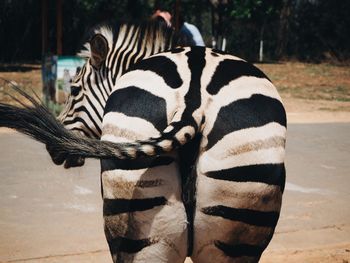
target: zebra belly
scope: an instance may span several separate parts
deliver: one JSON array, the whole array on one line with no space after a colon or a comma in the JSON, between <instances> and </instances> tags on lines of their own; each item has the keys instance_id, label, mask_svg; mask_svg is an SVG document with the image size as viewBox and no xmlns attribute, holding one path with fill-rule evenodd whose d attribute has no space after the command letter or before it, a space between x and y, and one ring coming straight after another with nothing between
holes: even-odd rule
<instances>
[{"instance_id":1,"label":"zebra belly","mask_svg":"<svg viewBox=\"0 0 350 263\"><path fill-rule=\"evenodd\" d=\"M101 162L102 172L101 176L104 211L105 232L112 256L114 262L184 262L187 251L187 218L181 195L181 178L175 152L166 156L148 157L125 161L105 160ZM159 131L149 122L145 119L128 116L119 112L110 112L105 115L102 139L117 142L123 142L146 138L158 135Z\"/></svg>"}]
</instances>

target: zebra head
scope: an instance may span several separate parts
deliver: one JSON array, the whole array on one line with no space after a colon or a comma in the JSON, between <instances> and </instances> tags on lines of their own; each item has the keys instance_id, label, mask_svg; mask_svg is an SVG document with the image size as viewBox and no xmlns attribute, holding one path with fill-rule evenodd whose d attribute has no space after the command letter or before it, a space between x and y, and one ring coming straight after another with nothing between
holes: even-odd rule
<instances>
[{"instance_id":1,"label":"zebra head","mask_svg":"<svg viewBox=\"0 0 350 263\"><path fill-rule=\"evenodd\" d=\"M140 25L122 24L116 30L106 26L100 27L94 30L92 36L88 42L84 45L85 49L78 54L82 57L86 58L86 63L72 81L71 86L71 93L62 112L58 118L64 124L67 129L79 132L88 137L95 138L100 138L101 134L102 121L105 103L117 80L129 67L138 61L153 54L163 51L170 48L172 44L172 31L157 21L150 21Z\"/></svg>"},{"instance_id":2,"label":"zebra head","mask_svg":"<svg viewBox=\"0 0 350 263\"><path fill-rule=\"evenodd\" d=\"M107 75L108 69L106 61L108 55L110 51L111 41L108 41L108 35L106 34L96 33L86 45L89 49L83 53L87 59L84 65L76 75L71 83L71 92L69 96L64 109L61 113L58 118L65 126L68 129L79 132L88 137L99 138L101 133L102 119L104 106L107 99L109 90L108 91L109 84L107 80Z\"/></svg>"},{"instance_id":3,"label":"zebra head","mask_svg":"<svg viewBox=\"0 0 350 263\"><path fill-rule=\"evenodd\" d=\"M77 74L71 82L71 92L68 98L65 106L58 119L67 129L81 133L86 136L92 138L100 138L101 134L102 122L105 104L116 83L117 79L135 63L153 54L158 53L171 48L173 39L173 33L171 29L156 21L149 21L141 25L123 24L116 28L104 26L94 29L89 41L83 46L86 48L77 55L86 58L86 63ZM54 159L52 151L48 149L51 155ZM67 164L68 167L75 166Z\"/></svg>"}]
</instances>

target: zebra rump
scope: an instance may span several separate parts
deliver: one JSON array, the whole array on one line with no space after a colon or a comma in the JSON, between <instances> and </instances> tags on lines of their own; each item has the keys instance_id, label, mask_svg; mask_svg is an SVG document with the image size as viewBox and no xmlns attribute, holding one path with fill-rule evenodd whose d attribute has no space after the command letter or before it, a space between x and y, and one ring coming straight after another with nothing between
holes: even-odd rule
<instances>
[{"instance_id":1,"label":"zebra rump","mask_svg":"<svg viewBox=\"0 0 350 263\"><path fill-rule=\"evenodd\" d=\"M81 157L86 158L106 159L110 158L123 159L134 159L141 156L153 156L170 151L181 145L177 144L166 144L162 147L164 139L163 133L157 138L153 138L143 141L137 141L133 143L115 143L86 137L78 133L75 133L65 128L55 117L50 111L35 98L16 86L12 86L13 90L30 103L28 104L22 103L21 101L13 97L22 107L12 105L4 103L0 103L0 127L5 127L17 130L19 132L29 136L38 141L45 144L51 155L60 156L65 158L77 158ZM182 142L186 142L188 134ZM167 137L165 141L170 141Z\"/></svg>"}]
</instances>

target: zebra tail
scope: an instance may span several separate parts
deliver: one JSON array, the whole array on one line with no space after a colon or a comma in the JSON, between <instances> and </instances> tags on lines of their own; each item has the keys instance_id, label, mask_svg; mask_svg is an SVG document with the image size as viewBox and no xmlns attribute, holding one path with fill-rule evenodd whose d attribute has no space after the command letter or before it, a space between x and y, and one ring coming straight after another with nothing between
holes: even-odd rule
<instances>
[{"instance_id":1,"label":"zebra tail","mask_svg":"<svg viewBox=\"0 0 350 263\"><path fill-rule=\"evenodd\" d=\"M170 151L184 144L194 133L190 134L184 128L182 133L183 137L176 140L168 138L170 133L165 133L170 126L157 138L151 138L147 140L128 143L116 143L89 138L66 129L49 111L49 110L30 95L17 87L14 89L31 103L25 104L17 100L22 106L11 105L4 103L0 103L0 127L5 127L14 129L21 133L29 136L38 141L43 143L56 154L60 154L64 156L103 159L111 158L124 159L133 159L142 156L153 156Z\"/></svg>"}]
</instances>

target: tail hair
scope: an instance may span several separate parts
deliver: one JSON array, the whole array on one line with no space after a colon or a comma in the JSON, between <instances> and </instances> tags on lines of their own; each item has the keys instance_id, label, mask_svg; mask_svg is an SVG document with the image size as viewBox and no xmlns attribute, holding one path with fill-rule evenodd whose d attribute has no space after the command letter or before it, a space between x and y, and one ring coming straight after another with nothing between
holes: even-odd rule
<instances>
[{"instance_id":1,"label":"tail hair","mask_svg":"<svg viewBox=\"0 0 350 263\"><path fill-rule=\"evenodd\" d=\"M143 156L153 156L168 152L184 144L195 135L194 129L177 129L177 137L169 137L170 134L174 134L174 126L169 126L156 138L150 138L145 140L128 143L115 143L86 137L80 134L71 131L65 128L47 108L43 105L38 97L35 98L17 86L12 84L12 89L30 103L24 103L20 100L10 95L13 99L17 101L21 106L12 105L0 102L0 127L5 127L14 129L21 133L25 134L40 142L44 143L48 147L55 153L73 157L77 157L103 159L113 158L122 159L134 159Z\"/></svg>"}]
</instances>

